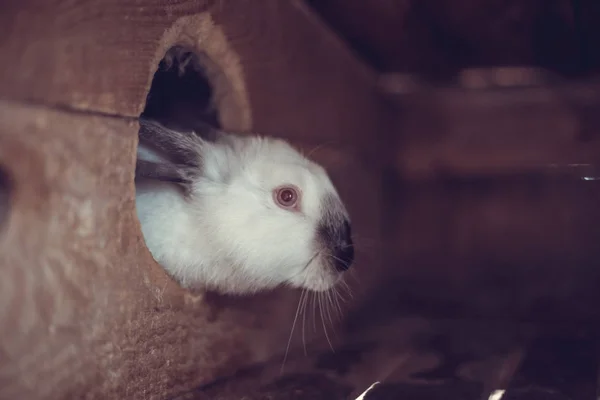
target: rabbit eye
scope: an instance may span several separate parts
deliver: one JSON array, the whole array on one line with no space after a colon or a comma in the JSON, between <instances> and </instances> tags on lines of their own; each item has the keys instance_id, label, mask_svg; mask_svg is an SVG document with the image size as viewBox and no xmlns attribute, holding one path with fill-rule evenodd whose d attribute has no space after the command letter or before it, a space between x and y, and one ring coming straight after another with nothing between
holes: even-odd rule
<instances>
[{"instance_id":1,"label":"rabbit eye","mask_svg":"<svg viewBox=\"0 0 600 400\"><path fill-rule=\"evenodd\" d=\"M274 192L274 199L277 205L285 209L292 209L297 208L299 201L299 191L296 187L290 186L283 186L278 188Z\"/></svg>"}]
</instances>

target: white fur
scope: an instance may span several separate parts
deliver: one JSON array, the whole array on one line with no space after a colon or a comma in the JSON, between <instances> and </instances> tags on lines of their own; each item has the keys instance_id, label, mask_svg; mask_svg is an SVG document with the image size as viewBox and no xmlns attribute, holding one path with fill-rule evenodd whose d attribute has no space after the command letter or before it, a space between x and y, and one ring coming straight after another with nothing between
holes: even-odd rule
<instances>
[{"instance_id":1,"label":"white fur","mask_svg":"<svg viewBox=\"0 0 600 400\"><path fill-rule=\"evenodd\" d=\"M273 288L282 284L318 291L329 290L338 280L341 274L332 268L322 254L315 240L317 223L325 211L321 201L326 194L338 195L325 170L320 166L304 157L284 141L262 137L230 135L232 142L205 143L201 155L204 165L202 177L195 184L188 199L175 184L156 181L143 181L136 184L136 197L137 211L146 243L154 258L177 280L185 287L213 289L224 293L243 294ZM285 184L292 184L301 189L301 212L293 212L279 208L273 201L272 189ZM148 159L154 157L143 148L138 151L138 157ZM347 214L340 201L341 213Z\"/></svg>"}]
</instances>

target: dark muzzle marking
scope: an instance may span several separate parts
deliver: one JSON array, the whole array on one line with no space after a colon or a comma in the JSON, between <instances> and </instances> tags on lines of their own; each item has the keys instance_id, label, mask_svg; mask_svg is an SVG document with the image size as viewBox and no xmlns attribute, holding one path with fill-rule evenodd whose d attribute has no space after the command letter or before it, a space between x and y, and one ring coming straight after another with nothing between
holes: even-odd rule
<instances>
[{"instance_id":1,"label":"dark muzzle marking","mask_svg":"<svg viewBox=\"0 0 600 400\"><path fill-rule=\"evenodd\" d=\"M345 220L344 221L342 230L341 228L341 233L338 238L337 245L334 252L335 258L336 256L335 263L336 269L340 271L345 271L350 268L354 260L354 248L352 239L351 234L351 226L349 221Z\"/></svg>"},{"instance_id":2,"label":"dark muzzle marking","mask_svg":"<svg viewBox=\"0 0 600 400\"><path fill-rule=\"evenodd\" d=\"M329 250L334 262L335 269L341 272L348 270L354 261L354 248L352 238L351 225L348 219L340 212L336 212L337 208L334 199L327 199L324 203L328 210L325 214L319 226L318 231L319 239L325 247Z\"/></svg>"}]
</instances>

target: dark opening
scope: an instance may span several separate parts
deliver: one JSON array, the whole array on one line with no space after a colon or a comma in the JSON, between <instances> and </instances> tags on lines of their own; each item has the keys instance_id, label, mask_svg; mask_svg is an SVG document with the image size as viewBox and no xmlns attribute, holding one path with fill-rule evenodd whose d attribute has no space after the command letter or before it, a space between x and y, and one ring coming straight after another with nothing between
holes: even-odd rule
<instances>
[{"instance_id":1,"label":"dark opening","mask_svg":"<svg viewBox=\"0 0 600 400\"><path fill-rule=\"evenodd\" d=\"M207 123L216 127L220 127L218 111L214 99L214 91L209 79L205 65L206 55L181 46L175 46L169 50L161 61L153 79L146 101L146 106L141 116L146 118L155 120L174 129L193 130L198 122Z\"/></svg>"}]
</instances>

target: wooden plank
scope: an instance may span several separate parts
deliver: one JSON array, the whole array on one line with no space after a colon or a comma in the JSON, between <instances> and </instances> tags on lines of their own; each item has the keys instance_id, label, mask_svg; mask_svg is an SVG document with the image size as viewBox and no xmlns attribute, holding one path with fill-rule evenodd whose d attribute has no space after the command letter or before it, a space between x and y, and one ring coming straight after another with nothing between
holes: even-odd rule
<instances>
[{"instance_id":1,"label":"wooden plank","mask_svg":"<svg viewBox=\"0 0 600 400\"><path fill-rule=\"evenodd\" d=\"M222 122L226 128L244 130L252 128L267 134L309 140L316 144L327 142L358 142L368 148L374 146L369 133L380 131L378 95L373 86L375 74L357 61L351 52L299 1L263 0L258 7L254 0L185 0L174 3L157 0L130 1L72 0L29 0L21 2L10 1L0 16L0 97L68 107L83 110L136 117L141 113L153 74L166 50L176 44L194 47L205 52L215 65L217 73L209 71L217 90Z\"/></svg>"},{"instance_id":2,"label":"wooden plank","mask_svg":"<svg viewBox=\"0 0 600 400\"><path fill-rule=\"evenodd\" d=\"M453 87L429 88L407 77L389 76L383 81L383 90L392 93L388 98L395 110L394 132L388 137L396 149L394 164L407 179L430 178L441 174L472 175L519 173L552 169L577 165L597 165L600 161L600 122L597 111L600 107L600 81L586 81L571 83L556 82L533 70L525 69L467 70Z\"/></svg>"},{"instance_id":3,"label":"wooden plank","mask_svg":"<svg viewBox=\"0 0 600 400\"><path fill-rule=\"evenodd\" d=\"M174 39L162 37L178 18L206 11L208 1L185 1L170 5L160 0L150 0L146 2L131 2L92 0L30 0L25 2L13 1L3 2L3 11L0 16L0 57L1 97L113 114L136 116L141 113L152 75L168 44L160 42Z\"/></svg>"}]
</instances>

